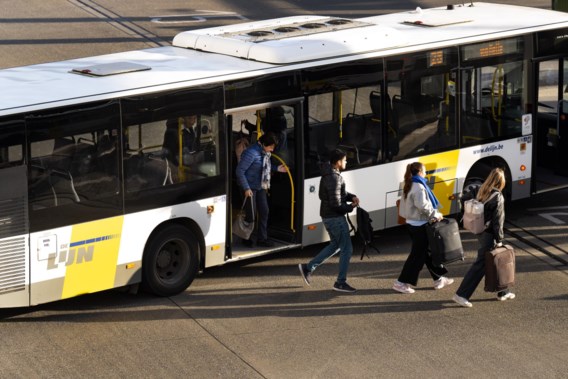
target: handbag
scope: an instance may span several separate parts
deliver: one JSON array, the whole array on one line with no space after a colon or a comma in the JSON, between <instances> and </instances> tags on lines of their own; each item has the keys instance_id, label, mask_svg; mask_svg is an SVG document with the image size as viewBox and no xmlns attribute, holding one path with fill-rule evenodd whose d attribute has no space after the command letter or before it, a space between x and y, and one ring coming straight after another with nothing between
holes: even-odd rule
<instances>
[{"instance_id":1,"label":"handbag","mask_svg":"<svg viewBox=\"0 0 568 379\"><path fill-rule=\"evenodd\" d=\"M254 219L255 216L253 200L251 197L249 202L252 212L252 221L246 221L246 213L245 206L247 202L248 197L245 197L242 206L237 215L232 225L232 233L246 240L249 239L254 229L255 220Z\"/></svg>"}]
</instances>

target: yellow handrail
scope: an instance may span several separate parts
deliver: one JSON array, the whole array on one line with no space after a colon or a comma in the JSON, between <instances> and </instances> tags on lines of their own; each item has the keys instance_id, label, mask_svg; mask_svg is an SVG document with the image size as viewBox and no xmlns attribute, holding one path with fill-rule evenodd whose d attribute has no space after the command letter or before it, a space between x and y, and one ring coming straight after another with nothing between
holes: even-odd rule
<instances>
[{"instance_id":1,"label":"yellow handrail","mask_svg":"<svg viewBox=\"0 0 568 379\"><path fill-rule=\"evenodd\" d=\"M493 75L491 93L491 110L493 119L497 122L498 128L498 135L501 135L501 123L503 92L503 84L504 70L501 64L495 70ZM498 82L498 104L497 115L495 112L494 95L495 97L495 83L497 75L499 75Z\"/></svg>"},{"instance_id":2,"label":"yellow handrail","mask_svg":"<svg viewBox=\"0 0 568 379\"><path fill-rule=\"evenodd\" d=\"M444 79L446 84L444 100L443 101L445 105L445 115L444 126L445 134L449 136L449 112L450 114L449 105L449 92L450 94L449 87L449 74L445 74Z\"/></svg>"},{"instance_id":3,"label":"yellow handrail","mask_svg":"<svg viewBox=\"0 0 568 379\"><path fill-rule=\"evenodd\" d=\"M296 231L294 227L294 207L295 199L294 182L289 168L281 157L273 153L272 152L271 156L277 159L285 168L287 173L290 180L291 188L291 222L290 227L293 232L295 232Z\"/></svg>"},{"instance_id":4,"label":"yellow handrail","mask_svg":"<svg viewBox=\"0 0 568 379\"><path fill-rule=\"evenodd\" d=\"M185 175L183 159L183 135L184 121L183 117L178 117L178 141L179 145L178 154L179 154L178 161L178 175L180 182L184 182L185 180Z\"/></svg>"},{"instance_id":5,"label":"yellow handrail","mask_svg":"<svg viewBox=\"0 0 568 379\"><path fill-rule=\"evenodd\" d=\"M261 137L262 133L261 124L260 110L257 110L256 113L256 121L257 135L257 139Z\"/></svg>"},{"instance_id":6,"label":"yellow handrail","mask_svg":"<svg viewBox=\"0 0 568 379\"><path fill-rule=\"evenodd\" d=\"M342 141L343 139L343 112L342 93L340 90L338 94L339 110L338 108L339 114L338 116L339 120L339 140Z\"/></svg>"}]
</instances>

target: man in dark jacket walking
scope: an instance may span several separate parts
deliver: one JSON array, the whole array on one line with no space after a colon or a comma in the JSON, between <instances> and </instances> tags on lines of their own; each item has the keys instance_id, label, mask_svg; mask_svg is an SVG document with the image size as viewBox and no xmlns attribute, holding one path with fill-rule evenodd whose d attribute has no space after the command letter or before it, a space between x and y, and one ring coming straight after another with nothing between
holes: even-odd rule
<instances>
[{"instance_id":1,"label":"man in dark jacket walking","mask_svg":"<svg viewBox=\"0 0 568 379\"><path fill-rule=\"evenodd\" d=\"M347 284L346 280L349 263L353 250L347 221L345 215L359 205L359 199L353 194L346 192L345 183L339 171L346 169L346 153L339 149L330 152L330 164L326 164L322 169L322 176L319 188L319 197L321 201L320 212L324 225L330 237L330 243L324 248L307 264L300 264L299 269L306 284L310 285L311 279L311 274L315 269L338 251L340 252L339 267L339 273L332 290L342 292L355 292L356 289Z\"/></svg>"}]
</instances>

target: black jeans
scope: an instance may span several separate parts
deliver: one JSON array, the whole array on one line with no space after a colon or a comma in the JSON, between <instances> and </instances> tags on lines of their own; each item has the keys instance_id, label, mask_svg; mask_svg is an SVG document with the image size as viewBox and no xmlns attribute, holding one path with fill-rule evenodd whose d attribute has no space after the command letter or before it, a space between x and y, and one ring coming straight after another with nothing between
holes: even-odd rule
<instances>
[{"instance_id":1,"label":"black jeans","mask_svg":"<svg viewBox=\"0 0 568 379\"><path fill-rule=\"evenodd\" d=\"M411 251L404 265L401 273L398 279L400 282L409 284L415 286L417 285L420 272L425 264L428 269L433 280L437 280L441 277L445 275L447 271L444 266L437 266L433 265L430 253L426 229L426 224L421 226L414 226L407 224L407 226L412 242Z\"/></svg>"},{"instance_id":2,"label":"black jeans","mask_svg":"<svg viewBox=\"0 0 568 379\"><path fill-rule=\"evenodd\" d=\"M469 269L455 294L466 299L470 298L485 275L485 252L492 249L495 244L495 240L492 233L484 232L477 236L480 248L478 249L477 258L476 260ZM508 289L498 292L498 296L502 296L510 292Z\"/></svg>"}]
</instances>

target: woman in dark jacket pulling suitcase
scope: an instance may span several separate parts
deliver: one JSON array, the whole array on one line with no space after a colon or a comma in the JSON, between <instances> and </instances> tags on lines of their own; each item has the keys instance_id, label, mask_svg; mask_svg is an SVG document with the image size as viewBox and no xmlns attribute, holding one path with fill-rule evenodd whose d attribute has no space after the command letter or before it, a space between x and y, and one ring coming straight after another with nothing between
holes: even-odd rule
<instances>
[{"instance_id":1,"label":"woman in dark jacket pulling suitcase","mask_svg":"<svg viewBox=\"0 0 568 379\"><path fill-rule=\"evenodd\" d=\"M396 291L403 293L412 293L416 291L411 287L417 285L419 275L422 268L426 265L434 281L434 288L439 289L453 283L453 279L445 277L447 270L442 266L435 266L428 251L429 247L426 226L428 222L434 220L439 221L444 217L437 209L439 202L431 191L425 178L425 166L419 162L415 162L408 165L404 177L404 185L400 205L400 216L405 217L412 244L411 251L398 278L392 288Z\"/></svg>"},{"instance_id":2,"label":"woman in dark jacket pulling suitcase","mask_svg":"<svg viewBox=\"0 0 568 379\"><path fill-rule=\"evenodd\" d=\"M473 187L468 189L468 193L464 195L463 200L476 197L478 201L485 202L484 209L484 221L489 223L485 231L477 236L479 243L478 255L476 260L472 265L466 274L461 284L453 297L453 301L464 307L472 307L470 298L485 275L485 252L490 250L496 246L502 246L502 242L504 237L503 227L505 218L504 207L504 198L501 192L505 186L506 182L503 170L499 168L495 168L490 173L488 177L483 184L479 188ZM506 289L497 293L498 300L507 300L515 298L515 294ZM498 194L490 199L494 192L498 192Z\"/></svg>"}]
</instances>

